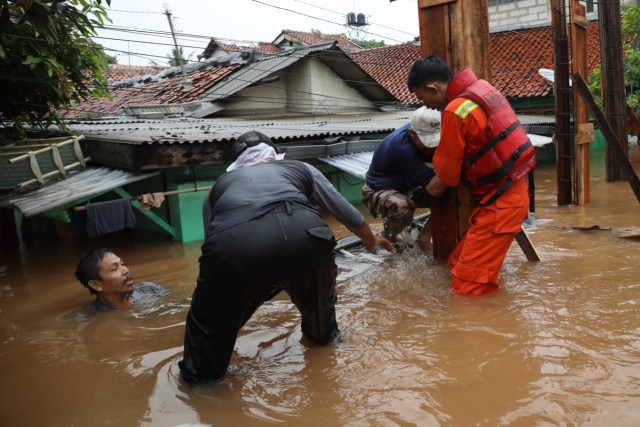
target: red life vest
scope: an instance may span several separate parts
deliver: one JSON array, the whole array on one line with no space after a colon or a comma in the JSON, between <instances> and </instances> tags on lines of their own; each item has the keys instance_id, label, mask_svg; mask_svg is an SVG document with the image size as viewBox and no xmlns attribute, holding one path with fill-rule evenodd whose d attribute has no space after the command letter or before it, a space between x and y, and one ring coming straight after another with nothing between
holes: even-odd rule
<instances>
[{"instance_id":1,"label":"red life vest","mask_svg":"<svg viewBox=\"0 0 640 427\"><path fill-rule=\"evenodd\" d=\"M488 122L483 137L474 141L468 141L465 150L464 168L466 181L474 193L480 196L485 195L494 190L500 185L504 177L508 178L490 199L482 205L487 205L492 203L517 180L523 177L536 165L535 150L525 131L507 100L501 93L485 80L479 79L470 68L465 68L455 75L449 84L447 91L447 98L451 100L458 98L468 99L479 105L486 113Z\"/></svg>"}]
</instances>

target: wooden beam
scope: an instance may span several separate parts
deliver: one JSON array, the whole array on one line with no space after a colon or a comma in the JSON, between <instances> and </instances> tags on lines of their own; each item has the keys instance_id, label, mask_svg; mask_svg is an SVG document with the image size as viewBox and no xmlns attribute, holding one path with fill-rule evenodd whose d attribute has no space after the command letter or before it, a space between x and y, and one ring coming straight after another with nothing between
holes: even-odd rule
<instances>
[{"instance_id":1,"label":"wooden beam","mask_svg":"<svg viewBox=\"0 0 640 427\"><path fill-rule=\"evenodd\" d=\"M621 148L616 134L609 124L604 115L597 105L587 85L579 73L573 75L574 85L587 104L591 112L607 143L612 147L616 157L615 161L619 164L624 176L630 185L639 203L640 201L640 180L636 174L626 154Z\"/></svg>"},{"instance_id":2,"label":"wooden beam","mask_svg":"<svg viewBox=\"0 0 640 427\"><path fill-rule=\"evenodd\" d=\"M593 126L589 122L588 110L585 101L574 91L574 122L576 127L575 148L574 187L575 198L578 205L584 205L590 201L590 148L588 144L593 140ZM577 0L571 0L572 24L571 28L572 52L572 63L573 71L588 76L587 51L587 24L585 7Z\"/></svg>"},{"instance_id":3,"label":"wooden beam","mask_svg":"<svg viewBox=\"0 0 640 427\"><path fill-rule=\"evenodd\" d=\"M426 8L436 6L447 3L451 3L456 1L458 0L418 0L418 4L419 8Z\"/></svg>"},{"instance_id":4,"label":"wooden beam","mask_svg":"<svg viewBox=\"0 0 640 427\"><path fill-rule=\"evenodd\" d=\"M541 259L536 249L526 233L523 228L518 234L517 232L515 239L523 251L528 261L539 262Z\"/></svg>"}]
</instances>

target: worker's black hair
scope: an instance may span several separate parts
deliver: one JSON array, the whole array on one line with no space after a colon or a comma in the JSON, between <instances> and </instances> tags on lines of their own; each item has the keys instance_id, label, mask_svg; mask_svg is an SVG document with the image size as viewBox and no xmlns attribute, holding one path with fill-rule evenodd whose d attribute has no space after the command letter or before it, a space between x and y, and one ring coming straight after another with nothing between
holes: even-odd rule
<instances>
[{"instance_id":1,"label":"worker's black hair","mask_svg":"<svg viewBox=\"0 0 640 427\"><path fill-rule=\"evenodd\" d=\"M423 57L415 61L410 70L407 78L407 82L409 90L412 91L416 88L430 82L441 82L448 83L452 78L452 74L446 63L440 58L432 54Z\"/></svg>"}]
</instances>

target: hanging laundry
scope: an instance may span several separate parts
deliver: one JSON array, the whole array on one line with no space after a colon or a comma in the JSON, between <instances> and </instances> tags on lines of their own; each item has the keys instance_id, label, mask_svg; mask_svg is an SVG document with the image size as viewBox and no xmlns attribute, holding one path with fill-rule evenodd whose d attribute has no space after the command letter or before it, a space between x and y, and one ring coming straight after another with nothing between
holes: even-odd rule
<instances>
[{"instance_id":1,"label":"hanging laundry","mask_svg":"<svg viewBox=\"0 0 640 427\"><path fill-rule=\"evenodd\" d=\"M164 194L161 192L157 192L153 193L149 193L141 195L141 208L145 210L149 210L153 207L157 208L161 206L165 198Z\"/></svg>"},{"instance_id":2,"label":"hanging laundry","mask_svg":"<svg viewBox=\"0 0 640 427\"><path fill-rule=\"evenodd\" d=\"M127 199L120 199L118 200L96 203L90 203L86 205L87 213L87 219L86 230L88 237L92 238L99 235L121 230L125 228L134 228L136 220L131 204L131 200Z\"/></svg>"}]
</instances>

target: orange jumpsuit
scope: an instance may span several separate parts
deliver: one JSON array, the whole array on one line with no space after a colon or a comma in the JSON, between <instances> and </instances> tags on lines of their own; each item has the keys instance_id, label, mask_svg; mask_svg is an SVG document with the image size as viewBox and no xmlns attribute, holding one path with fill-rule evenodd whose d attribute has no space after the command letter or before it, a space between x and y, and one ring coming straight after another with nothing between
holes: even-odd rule
<instances>
[{"instance_id":1,"label":"orange jumpsuit","mask_svg":"<svg viewBox=\"0 0 640 427\"><path fill-rule=\"evenodd\" d=\"M486 207L475 206L470 217L468 230L448 259L452 275L452 288L457 294L480 295L492 292L498 289L498 276L507 252L516 235L520 230L529 208L529 197L526 181L522 178L517 181L493 203ZM487 124L487 116L483 109L475 103L463 98L457 98L450 102L442 113L441 139L433 159L437 175L445 186L454 187L460 185L466 142L481 137ZM483 196L481 202L489 199L493 192Z\"/></svg>"}]
</instances>

